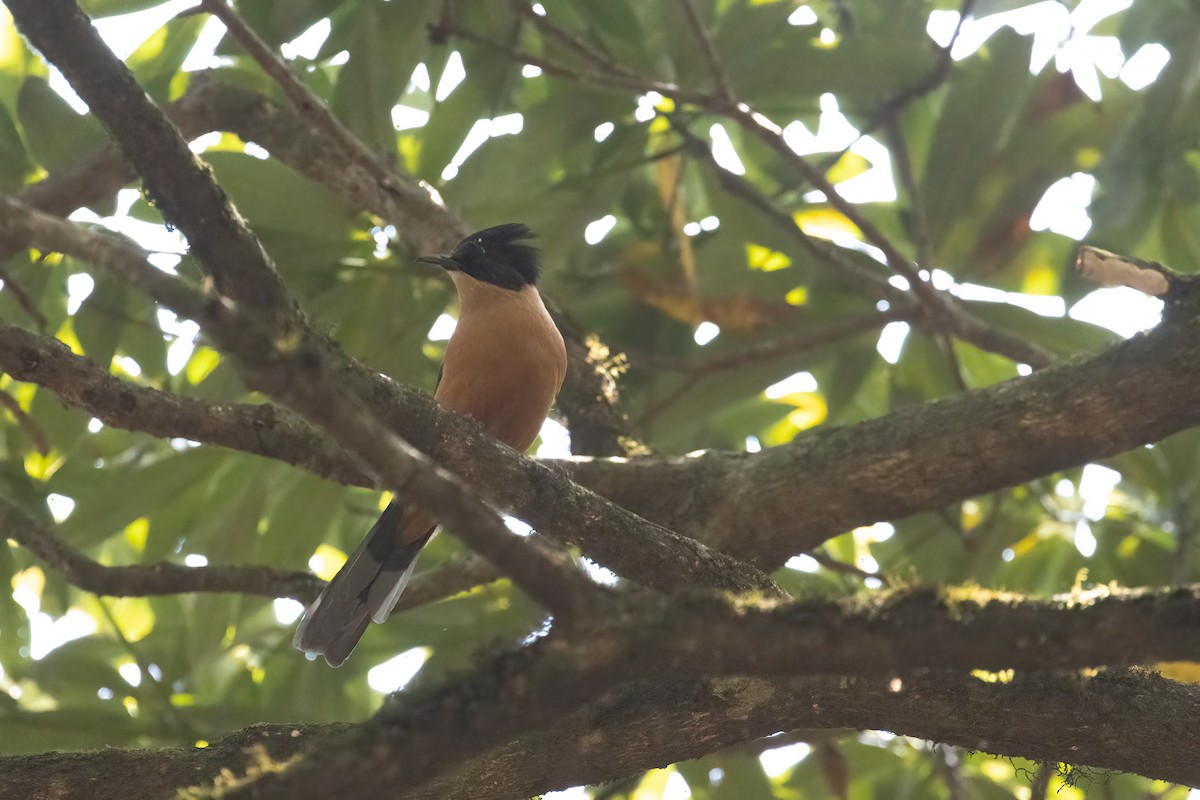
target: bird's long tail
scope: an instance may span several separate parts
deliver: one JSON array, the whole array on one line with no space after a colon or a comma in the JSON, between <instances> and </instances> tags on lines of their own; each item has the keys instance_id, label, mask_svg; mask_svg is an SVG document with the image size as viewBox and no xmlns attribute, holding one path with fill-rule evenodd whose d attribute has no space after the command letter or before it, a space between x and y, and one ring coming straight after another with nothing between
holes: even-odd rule
<instances>
[{"instance_id":1,"label":"bird's long tail","mask_svg":"<svg viewBox=\"0 0 1200 800\"><path fill-rule=\"evenodd\" d=\"M302 651L322 654L330 666L340 666L358 643L370 621L384 622L393 610L413 571L418 553L432 534L435 526L429 518L410 509L407 514L403 505L394 501L388 506L356 550L307 610L294 635L293 645Z\"/></svg>"}]
</instances>

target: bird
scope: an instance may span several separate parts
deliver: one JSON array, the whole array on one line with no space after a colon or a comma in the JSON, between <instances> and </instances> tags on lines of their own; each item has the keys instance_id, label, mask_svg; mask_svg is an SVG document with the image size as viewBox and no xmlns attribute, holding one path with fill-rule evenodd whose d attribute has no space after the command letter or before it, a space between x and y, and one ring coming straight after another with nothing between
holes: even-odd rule
<instances>
[{"instance_id":1,"label":"bird","mask_svg":"<svg viewBox=\"0 0 1200 800\"><path fill-rule=\"evenodd\" d=\"M440 266L447 271L456 288L460 309L458 323L447 345L433 398L446 409L474 418L490 436L523 453L537 437L565 377L568 362L564 341L536 288L540 272L538 250L528 242L536 236L524 223L505 223L469 234L448 254L422 256L416 260ZM358 547L305 613L292 639L296 649L323 656L330 666L341 666L354 648L372 619L380 624L388 618L412 574L419 551L437 530L436 521L424 511L398 497L392 500Z\"/></svg>"}]
</instances>

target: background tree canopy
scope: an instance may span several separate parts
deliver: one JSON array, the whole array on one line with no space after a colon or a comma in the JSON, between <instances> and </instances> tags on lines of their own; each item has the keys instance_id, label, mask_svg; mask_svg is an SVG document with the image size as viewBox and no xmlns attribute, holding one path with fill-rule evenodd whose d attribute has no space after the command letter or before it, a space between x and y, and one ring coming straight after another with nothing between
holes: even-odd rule
<instances>
[{"instance_id":1,"label":"background tree canopy","mask_svg":"<svg viewBox=\"0 0 1200 800\"><path fill-rule=\"evenodd\" d=\"M561 798L1042 797L1184 798L1200 781L1200 596L1197 545L1200 291L1188 276L1200 261L1200 4L1192 0L544 0L540 3L395 0L80 1L66 0L6 0L0 26L0 556L0 759L0 795L28 797L264 797L525 797L562 789ZM413 257L448 249L467 231L514 220L539 232L546 295L568 340L572 372L531 461L496 445L428 400L457 306L448 280ZM295 617L372 524L383 489L403 484L450 526L430 544L396 617L369 630L348 664L336 671L291 649ZM1130 261L1093 252L1085 262L1105 289L1074 267L1083 238ZM475 495L506 513L527 538L508 536ZM462 475L470 493L429 463Z\"/></svg>"}]
</instances>

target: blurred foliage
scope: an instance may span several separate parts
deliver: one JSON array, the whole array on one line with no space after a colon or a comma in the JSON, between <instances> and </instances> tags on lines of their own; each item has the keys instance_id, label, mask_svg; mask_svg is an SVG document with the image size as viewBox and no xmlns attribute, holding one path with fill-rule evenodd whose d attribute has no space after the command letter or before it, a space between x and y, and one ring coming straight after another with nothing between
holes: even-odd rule
<instances>
[{"instance_id":1,"label":"blurred foliage","mask_svg":"<svg viewBox=\"0 0 1200 800\"><path fill-rule=\"evenodd\" d=\"M537 73L494 48L427 35L426 25L446 22L433 0L239 0L237 8L271 45L311 41L291 64L349 127L410 174L430 182L471 228L520 219L541 233L546 292L581 325L630 358L621 391L640 436L662 453L778 445L815 424L847 424L1016 376L1017 364L967 345L911 334L888 360L873 330L808 350L751 346L792 340L873 311L877 303L833 276L762 212L722 189L709 166L685 156L663 114L674 112L702 139L729 139L749 182L807 230L826 229L843 256L868 264L853 226L794 180L778 156L727 120L656 98ZM1093 291L1073 274L1071 238L1031 226L1033 211L1052 185L1077 173L1095 177L1089 243L1192 271L1200 261L1200 84L1196 80L1200 11L1186 0L1140 0L1049 45L1077 58L1075 75L1046 64L1046 37L1001 26L922 93L908 91L938 72L941 53L925 32L930 15L959 7L946 0L694 0L738 97L778 122L821 135L807 149L835 183L874 176L875 197L859 208L901 248L957 282L992 288L1000 302L970 301L971 313L1066 357L1096 351L1118 338L1100 327L1019 307L1032 296L1074 304ZM270 600L229 595L103 600L78 592L13 545L0 549L0 633L0 751L200 742L256 721L362 719L383 701L366 672L399 653L422 647L430 654L418 680L432 680L467 661L480 643L518 640L541 624L536 610L504 582L372 625L350 663L336 671L298 656ZM75 501L60 530L71 544L107 564L193 559L303 569L319 548L336 560L357 542L378 510L378 498L258 458L101 427L38 388L0 375L0 385L27 418L0 409L0 492L48 520L52 494ZM778 579L798 594L842 595L879 585L835 561L904 582L965 583L1048 595L1088 582L1143 586L1190 580L1196 569L1197 433L1191 432L1111 460L1119 484L1092 466L832 540ZM443 343L427 340L433 322L455 307L446 281L418 267L378 222L231 135L205 138L205 158L271 253L303 307L351 353L403 382L431 389ZM853 733L796 746L797 765L766 773L751 749L716 755L591 794L636 800L679 796L681 780L696 798L815 797L1026 797L1035 765L952 751L891 735ZM128 380L211 401L255 400L219 355L135 293L74 260L22 252L1 265L0 318L50 333ZM72 109L5 16L0 18L0 189L11 192L83 159L105 142L97 121ZM675 2L544 0L547 17L634 71L701 92L713 85L709 66ZM191 15L149 32L128 63L156 100L177 99L190 82L181 67L210 25ZM515 19L507 3L451 3L456 26L554 60L573 56ZM1154 83L1137 90L1088 66L1087 54L1117 44L1127 58L1146 45L1164 46L1172 57ZM91 208L157 249L181 244L134 187ZM277 95L233 42L217 44L217 78ZM1111 797L1185 795L1131 776L1069 775ZM81 5L98 18L157 8L158 0L89 0ZM845 153L847 124L863 128L905 93L894 117ZM986 23L1034 3L980 0L974 13ZM462 143L497 117L510 126L463 158ZM420 562L427 569L461 549L451 537L438 537ZM1037 3L1046 20L1082 4ZM695 342L702 322L722 329L709 344ZM1082 93L1088 73L1099 82L1100 101ZM801 371L810 374L768 395L766 388ZM43 652L74 624L80 637ZM1082 796L1059 778L1055 797ZM1174 675L1195 677L1195 665L1172 665ZM179 271L198 274L185 255Z\"/></svg>"}]
</instances>

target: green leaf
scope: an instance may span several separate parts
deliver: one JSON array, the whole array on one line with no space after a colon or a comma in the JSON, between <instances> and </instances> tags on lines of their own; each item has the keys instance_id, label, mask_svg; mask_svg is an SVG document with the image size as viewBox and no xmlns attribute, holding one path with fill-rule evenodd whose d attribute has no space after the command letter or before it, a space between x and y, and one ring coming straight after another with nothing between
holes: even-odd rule
<instances>
[{"instance_id":1,"label":"green leaf","mask_svg":"<svg viewBox=\"0 0 1200 800\"><path fill-rule=\"evenodd\" d=\"M1017 306L1005 303L965 302L964 306L973 314L985 322L995 325L1007 332L1026 339L1053 353L1067 356L1085 353L1093 353L1115 344L1122 340L1117 334L1095 325L1066 317L1047 317Z\"/></svg>"},{"instance_id":2,"label":"green leaf","mask_svg":"<svg viewBox=\"0 0 1200 800\"><path fill-rule=\"evenodd\" d=\"M424 54L425 25L436 5L432 0L407 0L403 2L359 4L355 13L349 46L350 60L340 71L331 100L331 107L335 114L377 151L390 155L395 150L395 132L390 111L398 102L414 69Z\"/></svg>"},{"instance_id":3,"label":"green leaf","mask_svg":"<svg viewBox=\"0 0 1200 800\"><path fill-rule=\"evenodd\" d=\"M91 17L96 18L136 12L162 5L162 0L80 0L79 5L82 10Z\"/></svg>"},{"instance_id":4,"label":"green leaf","mask_svg":"<svg viewBox=\"0 0 1200 800\"><path fill-rule=\"evenodd\" d=\"M86 356L102 368L107 370L116 352L127 323L127 301L130 291L125 284L106 275L98 275L94 290L83 302L73 319L73 328Z\"/></svg>"},{"instance_id":5,"label":"green leaf","mask_svg":"<svg viewBox=\"0 0 1200 800\"><path fill-rule=\"evenodd\" d=\"M85 156L92 155L108 143L100 124L91 116L78 114L40 77L28 76L22 84L17 102L17 115L30 150L38 164L51 171L74 164Z\"/></svg>"},{"instance_id":6,"label":"green leaf","mask_svg":"<svg viewBox=\"0 0 1200 800\"><path fill-rule=\"evenodd\" d=\"M170 85L185 60L195 45L200 33L207 21L207 17L202 14L173 19L150 35L127 60L127 65L146 92L159 103L169 100Z\"/></svg>"},{"instance_id":7,"label":"green leaf","mask_svg":"<svg viewBox=\"0 0 1200 800\"><path fill-rule=\"evenodd\" d=\"M930 236L935 248L940 248L944 238L964 211L971 208L971 199L992 155L1010 133L1022 114L1033 83L1028 71L1031 53L1031 39L1003 29L993 36L984 53L958 68L963 71L951 85L925 161L925 173L919 180Z\"/></svg>"},{"instance_id":8,"label":"green leaf","mask_svg":"<svg viewBox=\"0 0 1200 800\"><path fill-rule=\"evenodd\" d=\"M32 166L14 121L7 108L0 106L0 191L12 192L23 184Z\"/></svg>"}]
</instances>

